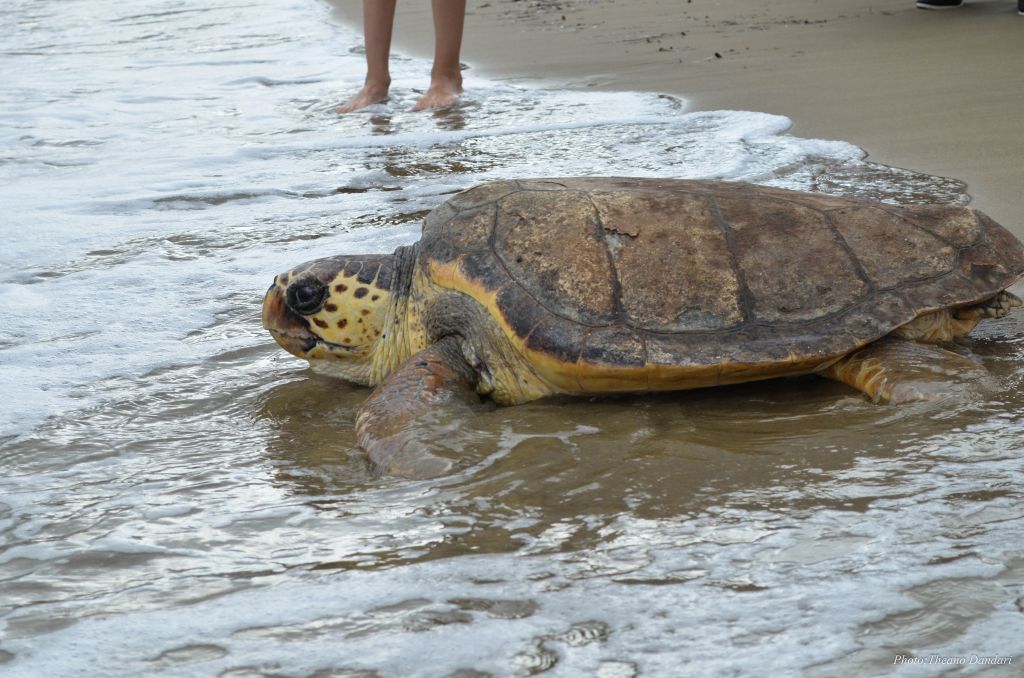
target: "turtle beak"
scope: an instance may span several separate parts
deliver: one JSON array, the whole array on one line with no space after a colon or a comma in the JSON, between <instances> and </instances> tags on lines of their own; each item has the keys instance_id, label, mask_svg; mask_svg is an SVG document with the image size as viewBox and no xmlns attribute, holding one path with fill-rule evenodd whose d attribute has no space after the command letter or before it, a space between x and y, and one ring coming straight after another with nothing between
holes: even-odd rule
<instances>
[{"instance_id":1,"label":"turtle beak","mask_svg":"<svg viewBox=\"0 0 1024 678\"><path fill-rule=\"evenodd\" d=\"M290 309L287 305L285 293L275 281L265 295L262 308L262 319L263 327L269 331L277 343L288 352L300 358L306 358L309 351L317 345L317 338L309 330L305 319Z\"/></svg>"}]
</instances>

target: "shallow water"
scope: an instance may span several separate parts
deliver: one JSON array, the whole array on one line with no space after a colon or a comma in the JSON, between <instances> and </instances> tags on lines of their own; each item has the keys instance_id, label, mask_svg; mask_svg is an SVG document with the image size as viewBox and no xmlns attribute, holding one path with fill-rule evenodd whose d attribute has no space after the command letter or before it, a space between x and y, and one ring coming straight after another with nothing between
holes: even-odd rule
<instances>
[{"instance_id":1,"label":"shallow water","mask_svg":"<svg viewBox=\"0 0 1024 678\"><path fill-rule=\"evenodd\" d=\"M420 217L452 192L490 178L602 174L721 178L907 202L965 202L961 183L870 164L848 143L791 138L784 118L759 113L687 112L685 101L653 94L524 89L473 78L464 105L442 114L407 114L429 64L398 58L392 102L342 119L330 110L363 76L358 36L330 22L315 0L226 3L15 0L0 9L0 259L0 393L0 675L445 675L464 668L500 675L836 675L973 673L981 666L891 666L895 654L1009 656L1024 662L1024 443L1024 317L991 323L960 348L985 362L1000 387L988 400L897 408L877 407L836 383L805 379L667 396L548 401L483 413L462 431L472 464L452 477L428 482L373 478L352 439L352 418L366 391L315 374L274 346L259 325L259 301L274 272L306 259L350 251L384 252L415 240ZM986 675L1014 675L1015 664L986 670Z\"/></svg>"}]
</instances>

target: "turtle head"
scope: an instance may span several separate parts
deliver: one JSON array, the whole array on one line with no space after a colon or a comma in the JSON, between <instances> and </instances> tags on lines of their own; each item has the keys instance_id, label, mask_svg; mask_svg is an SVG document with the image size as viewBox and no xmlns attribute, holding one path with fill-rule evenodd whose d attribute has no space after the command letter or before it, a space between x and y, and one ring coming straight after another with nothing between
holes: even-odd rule
<instances>
[{"instance_id":1,"label":"turtle head","mask_svg":"<svg viewBox=\"0 0 1024 678\"><path fill-rule=\"evenodd\" d=\"M329 257L305 263L277 276L264 298L262 316L264 327L269 330L278 344L295 356L309 360L314 369L363 384L369 383L373 348L384 332L386 314L391 301L391 288L394 269L392 255L357 255Z\"/></svg>"}]
</instances>

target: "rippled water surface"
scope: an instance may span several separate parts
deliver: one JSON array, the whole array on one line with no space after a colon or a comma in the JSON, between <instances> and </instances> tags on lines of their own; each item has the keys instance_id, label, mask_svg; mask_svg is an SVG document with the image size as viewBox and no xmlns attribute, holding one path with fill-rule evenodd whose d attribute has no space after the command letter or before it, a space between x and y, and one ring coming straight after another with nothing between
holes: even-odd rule
<instances>
[{"instance_id":1,"label":"rippled water surface","mask_svg":"<svg viewBox=\"0 0 1024 678\"><path fill-rule=\"evenodd\" d=\"M314 374L274 346L259 325L259 301L274 272L300 261L342 252L385 252L416 239L420 218L453 192L489 178L611 174L734 179L901 202L966 202L961 183L870 164L848 143L791 138L786 119L761 113L689 112L684 101L654 94L524 89L468 77L469 95L456 110L408 114L430 64L397 57L392 101L343 119L330 111L363 77L359 38L313 0L247 2L11 0L0 11L0 393L0 675L372 676L459 675L939 675L955 666L891 666L895 655L1015 656L1014 665L987 669L986 675L1014 675L1024 657L1024 319L1021 314L983 327L958 349L981 360L996 377L997 394L984 402L879 407L837 384L810 378L667 396L548 401L486 412L465 426L469 467L444 480L414 481L372 477L352 438L352 417L367 392Z\"/></svg>"}]
</instances>

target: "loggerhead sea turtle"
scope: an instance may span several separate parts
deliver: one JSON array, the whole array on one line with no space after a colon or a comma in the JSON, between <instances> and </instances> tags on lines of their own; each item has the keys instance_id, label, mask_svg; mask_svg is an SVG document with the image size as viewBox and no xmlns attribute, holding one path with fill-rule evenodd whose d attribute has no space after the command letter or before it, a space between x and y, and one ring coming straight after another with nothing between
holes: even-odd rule
<instances>
[{"instance_id":1,"label":"loggerhead sea turtle","mask_svg":"<svg viewBox=\"0 0 1024 678\"><path fill-rule=\"evenodd\" d=\"M519 404L554 394L598 394L686 389L811 373L842 381L877 401L898 402L936 396L936 384L977 364L934 344L968 334L981 319L1002 317L1022 301L1005 290L1024 273L1024 248L1014 236L979 211L959 206L901 206L730 182L628 178L575 178L506 181L484 184L457 194L425 217L420 242L387 255L345 255L315 260L278 275L263 301L263 323L281 346L323 372L375 388L356 415L357 440L380 470L430 476L446 466L428 451L431 426L440 431L485 396L501 405Z\"/></svg>"}]
</instances>

